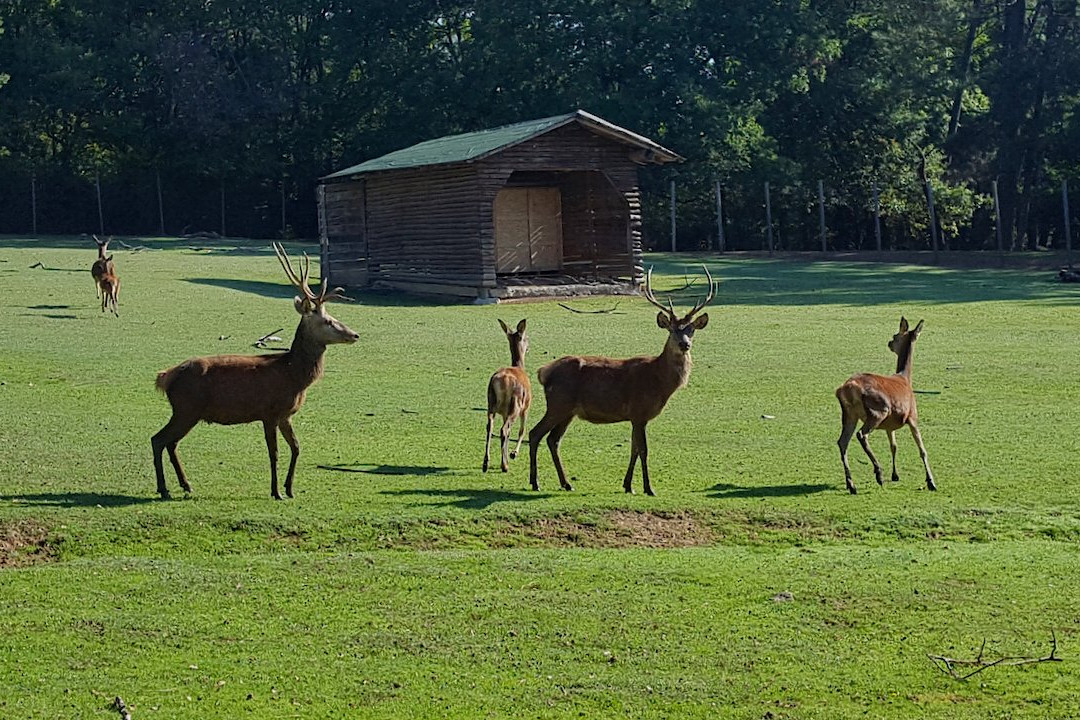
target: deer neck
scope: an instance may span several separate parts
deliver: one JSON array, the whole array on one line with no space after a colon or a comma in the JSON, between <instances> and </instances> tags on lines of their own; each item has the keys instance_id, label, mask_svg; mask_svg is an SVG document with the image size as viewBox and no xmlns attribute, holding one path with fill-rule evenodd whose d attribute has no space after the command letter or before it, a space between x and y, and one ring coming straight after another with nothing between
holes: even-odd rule
<instances>
[{"instance_id":1,"label":"deer neck","mask_svg":"<svg viewBox=\"0 0 1080 720\"><path fill-rule=\"evenodd\" d=\"M520 345L511 341L510 345L511 361L511 365L512 367L524 369L524 354L521 349Z\"/></svg>"},{"instance_id":2,"label":"deer neck","mask_svg":"<svg viewBox=\"0 0 1080 720\"><path fill-rule=\"evenodd\" d=\"M323 373L323 361L326 345L313 338L307 330L303 318L297 328L290 350L285 355L282 360L292 376L300 387L306 388L316 381Z\"/></svg>"},{"instance_id":3,"label":"deer neck","mask_svg":"<svg viewBox=\"0 0 1080 720\"><path fill-rule=\"evenodd\" d=\"M910 382L913 360L913 343L908 342L897 355L897 367L896 374L902 376Z\"/></svg>"},{"instance_id":4,"label":"deer neck","mask_svg":"<svg viewBox=\"0 0 1080 720\"><path fill-rule=\"evenodd\" d=\"M663 352L657 359L661 372L660 380L663 386L670 387L671 393L687 384L692 367L692 359L689 352L684 353L675 346L673 341L669 340L665 345Z\"/></svg>"}]
</instances>

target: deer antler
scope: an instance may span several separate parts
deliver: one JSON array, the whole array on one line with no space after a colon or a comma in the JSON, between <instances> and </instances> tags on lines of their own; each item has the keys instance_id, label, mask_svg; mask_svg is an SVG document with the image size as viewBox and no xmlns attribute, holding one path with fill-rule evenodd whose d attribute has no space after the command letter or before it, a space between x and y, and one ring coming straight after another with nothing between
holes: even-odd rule
<instances>
[{"instance_id":1,"label":"deer antler","mask_svg":"<svg viewBox=\"0 0 1080 720\"><path fill-rule=\"evenodd\" d=\"M654 268L650 267L646 277L646 281L643 290L644 297L662 312L667 313L671 319L677 318L669 297L669 303L667 308L656 299L651 287L651 275Z\"/></svg>"},{"instance_id":2,"label":"deer antler","mask_svg":"<svg viewBox=\"0 0 1080 720\"><path fill-rule=\"evenodd\" d=\"M645 286L643 290L644 295L647 300L663 312L667 313L673 319L677 318L670 296L668 298L668 306L666 307L656 299L651 287L651 282L652 268L650 267L646 279ZM703 268L709 283L709 290L707 295L704 299L700 301L684 316L683 321L688 321L712 301L715 295L715 284L711 275L707 267L703 264Z\"/></svg>"},{"instance_id":3,"label":"deer antler","mask_svg":"<svg viewBox=\"0 0 1080 720\"><path fill-rule=\"evenodd\" d=\"M297 276L295 271L291 265L291 261L289 257L281 244L274 242L272 246L282 267L290 281L297 289L301 291L306 299L318 303L318 298L310 289L308 285L308 278L310 267L310 261L306 253L304 255L304 263L301 276Z\"/></svg>"},{"instance_id":4,"label":"deer antler","mask_svg":"<svg viewBox=\"0 0 1080 720\"><path fill-rule=\"evenodd\" d=\"M716 286L710 273L706 265L703 264L702 266L709 283L709 290L707 296L701 301L695 304L694 308L684 317L684 320L689 320L697 313L710 303L714 299Z\"/></svg>"}]
</instances>

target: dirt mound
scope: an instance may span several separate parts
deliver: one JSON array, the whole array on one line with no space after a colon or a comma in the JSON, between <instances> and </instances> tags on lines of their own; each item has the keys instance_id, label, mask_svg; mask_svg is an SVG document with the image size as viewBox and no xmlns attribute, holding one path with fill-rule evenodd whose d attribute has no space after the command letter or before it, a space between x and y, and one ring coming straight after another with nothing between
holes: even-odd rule
<instances>
[{"instance_id":1,"label":"dirt mound","mask_svg":"<svg viewBox=\"0 0 1080 720\"><path fill-rule=\"evenodd\" d=\"M49 561L55 557L55 548L47 528L32 521L0 521L0 569L20 567Z\"/></svg>"},{"instance_id":2,"label":"dirt mound","mask_svg":"<svg viewBox=\"0 0 1080 720\"><path fill-rule=\"evenodd\" d=\"M708 545L714 543L714 535L710 527L688 512L657 513L616 510L608 513L593 521L583 521L566 515L540 519L503 528L496 534L509 544L518 544L531 541L546 546L604 548L672 548Z\"/></svg>"}]
</instances>

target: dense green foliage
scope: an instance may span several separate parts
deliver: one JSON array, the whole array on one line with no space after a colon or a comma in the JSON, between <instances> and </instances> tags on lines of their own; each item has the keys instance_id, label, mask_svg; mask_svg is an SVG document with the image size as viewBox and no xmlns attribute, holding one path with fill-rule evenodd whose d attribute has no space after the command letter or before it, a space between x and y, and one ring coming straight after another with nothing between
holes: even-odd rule
<instances>
[{"instance_id":1,"label":"dense green foliage","mask_svg":"<svg viewBox=\"0 0 1080 720\"><path fill-rule=\"evenodd\" d=\"M546 360L573 351L624 356L658 351L664 339L645 300L625 297L611 314L571 314L553 302L487 307L427 304L370 292L331 311L362 335L357 345L329 348L326 370L294 422L302 447L294 501L272 502L261 428L198 426L179 446L195 491L189 499L157 501L148 439L168 418L168 404L152 387L155 372L194 354L251 351L251 341L277 328L287 343L296 319L288 286L269 248L259 242L194 249L180 241L137 240L146 250L115 252L122 283L119 319L100 313L88 270L95 253L91 242L0 239L0 566L0 604L0 717L102 717L116 694L135 707L134 717L533 717L910 718L1075 718L1080 679L1076 664L1080 502L1075 486L1075 324L1080 290L1039 273L705 258L720 283L708 326L695 337L693 376L648 430L655 498L621 493L630 428L573 423L562 444L575 492L559 492L547 450L541 454L541 492L528 491L526 453L507 473L482 473L484 384L509 353L497 321L530 320L529 373ZM901 315L927 321L913 361L922 428L940 491L926 492L917 451L906 433L898 434L900 482L879 488L858 448L850 453L860 495L847 495L835 442L840 430L834 388L855 370L889 372L895 362L885 346ZM987 657L1046 655L1053 631L1066 662L991 669L963 684L935 670L926 653L973 659L985 638ZM656 254L656 289L687 305L702 292L694 263ZM579 309L610 309L614 299L574 300ZM884 459L885 437L870 440ZM544 412L540 393L530 420Z\"/></svg>"},{"instance_id":2,"label":"dense green foliage","mask_svg":"<svg viewBox=\"0 0 1080 720\"><path fill-rule=\"evenodd\" d=\"M840 249L873 243L869 211L872 185L881 189L887 246L921 246L928 242L924 179L934 183L945 241L954 248L995 244L990 206L991 181L999 180L1006 245L1062 244L1059 184L1080 166L1080 40L1076 0L870 0L866 2L647 0L615 3L579 0L540 4L507 0L357 2L296 0L267 4L69 0L45 3L0 0L0 231L29 231L31 176L35 176L42 231L85 231L99 227L93 185L100 176L110 232L158 232L157 180L162 186L165 231L222 230L243 236L315 235L313 182L327 172L433 137L583 109L663 142L689 160L678 171L683 247L699 246L714 235L712 185L715 178L725 186L732 246L761 245L762 182L771 182L780 243L789 248L816 245L816 182L824 181L833 246ZM653 171L645 180L651 243L666 243L661 209L670 171Z\"/></svg>"}]
</instances>

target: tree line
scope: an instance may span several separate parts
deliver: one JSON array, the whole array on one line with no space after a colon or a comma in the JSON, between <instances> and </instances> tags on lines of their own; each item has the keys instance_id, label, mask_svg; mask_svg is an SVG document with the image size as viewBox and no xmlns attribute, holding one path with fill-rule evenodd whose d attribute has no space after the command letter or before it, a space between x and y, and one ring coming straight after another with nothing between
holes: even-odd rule
<instances>
[{"instance_id":1,"label":"tree line","mask_svg":"<svg viewBox=\"0 0 1080 720\"><path fill-rule=\"evenodd\" d=\"M1076 0L764 0L755 3L720 0L277 0L271 3L107 0L0 0L0 232L28 232L34 205L41 233L97 231L99 193L108 210L108 233L227 229L230 234L270 237L317 234L314 185L327 172L430 138L583 109L658 141L687 158L681 166L642 171L647 239L657 248L665 245L669 182L678 184L679 247L706 246L716 234L714 183L722 185L729 247L760 248L764 222L762 185L770 182L782 247L817 247L817 186L823 184L833 247L855 248L872 239L872 189L878 188L884 238L889 247L920 248L929 244L926 186L932 185L942 240L950 248L996 247L992 184L997 184L1005 246L1062 245L1061 181L1080 175L1080 24Z\"/></svg>"}]
</instances>

